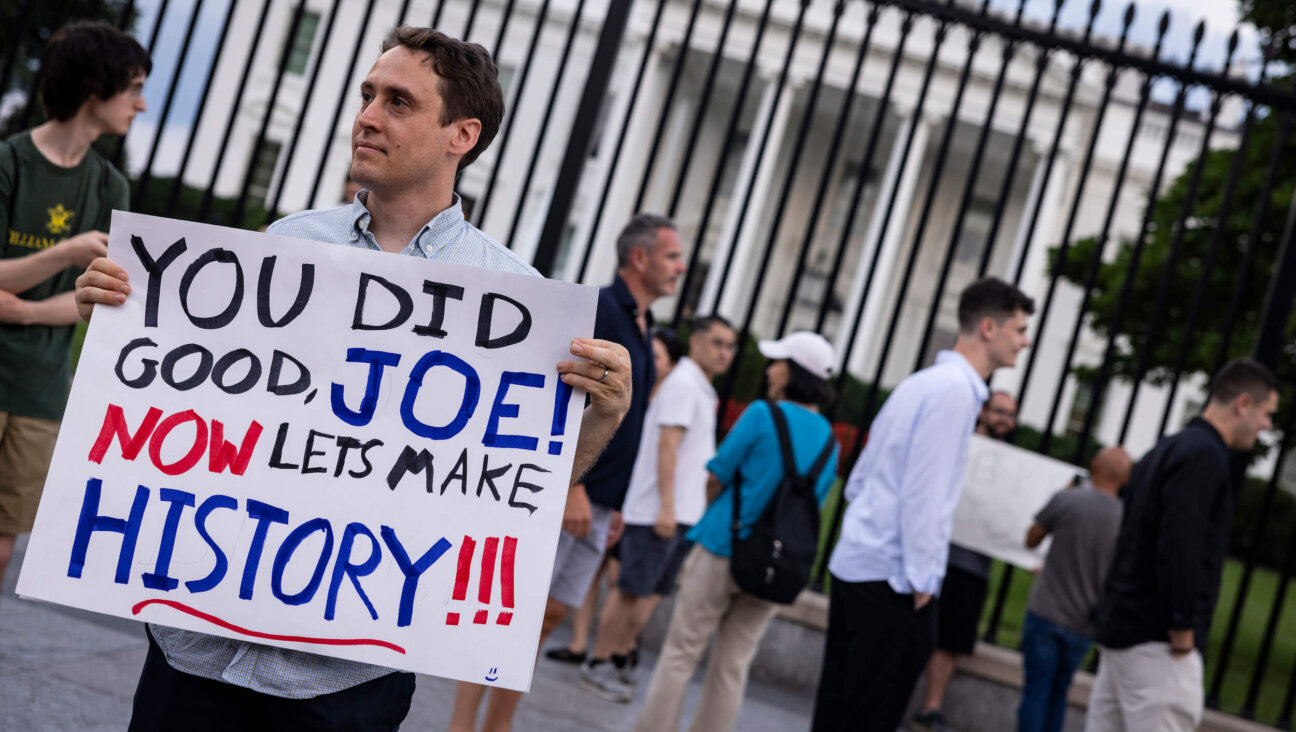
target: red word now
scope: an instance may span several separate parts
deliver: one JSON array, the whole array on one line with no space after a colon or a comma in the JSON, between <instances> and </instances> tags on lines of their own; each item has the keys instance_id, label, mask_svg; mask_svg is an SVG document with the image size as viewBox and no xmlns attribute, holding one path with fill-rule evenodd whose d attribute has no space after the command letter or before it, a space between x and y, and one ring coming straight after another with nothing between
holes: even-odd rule
<instances>
[{"instance_id":1,"label":"red word now","mask_svg":"<svg viewBox=\"0 0 1296 732\"><path fill-rule=\"evenodd\" d=\"M150 408L138 428L132 434L121 406L109 403L100 432L89 454L89 459L96 463L101 463L114 439L119 443L123 459L134 461L147 441L149 460L166 475L179 475L192 469L201 459L204 453L208 453L208 468L210 472L219 473L227 469L238 476L244 474L263 428L258 422L252 421L239 446L225 440L224 424L217 420L211 420L210 431L206 421L192 410L176 413L162 419L163 412L154 406ZM187 422L193 422L196 428L192 444L184 456L170 464L162 460L162 449L173 429Z\"/></svg>"}]
</instances>

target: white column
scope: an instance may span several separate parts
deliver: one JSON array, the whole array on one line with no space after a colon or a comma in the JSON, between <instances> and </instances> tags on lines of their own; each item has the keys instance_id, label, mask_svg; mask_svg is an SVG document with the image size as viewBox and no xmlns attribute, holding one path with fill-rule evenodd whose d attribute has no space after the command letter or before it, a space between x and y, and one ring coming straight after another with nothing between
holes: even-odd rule
<instances>
[{"instance_id":1,"label":"white column","mask_svg":"<svg viewBox=\"0 0 1296 732\"><path fill-rule=\"evenodd\" d=\"M620 56L632 60L626 64L622 74L615 78L610 87L613 94L614 104L608 115L602 138L599 142L599 154L592 164L587 164L583 179L594 184L581 186L577 200L579 214L572 245L582 247L568 254L564 271L559 275L563 280L572 281L577 277L586 246L594 246L598 242L588 241L594 218L599 209L598 202L603 194L603 182L606 178L623 127L633 127L635 120L625 118L646 39L642 38L633 50ZM651 90L649 82L655 78L654 69L658 55L654 51L646 60L646 68L637 108L642 109ZM624 150L619 161L618 174L627 168ZM617 182L608 179L608 201L610 206L612 190ZM605 217L603 225L618 228L618 223L606 223ZM589 270L594 270L593 258ZM591 281L601 282L601 277Z\"/></svg>"},{"instance_id":2,"label":"white column","mask_svg":"<svg viewBox=\"0 0 1296 732\"><path fill-rule=\"evenodd\" d=\"M888 297L900 245L906 232L916 187L926 156L928 141L933 123L928 117L915 118L914 112L907 112L896 136L883 185L872 213L866 247L870 261L874 250L880 246L881 250L870 295L859 323L839 329L839 346L844 352L846 335L855 330L856 344L848 368L857 373L864 369L880 344L876 342L884 307ZM868 267L866 262L857 269L851 300L857 304L861 296ZM912 125L917 125L907 157L900 141L906 138ZM884 240L878 241L883 219L890 210L891 217ZM892 190L896 190L895 205L889 209L885 208Z\"/></svg>"},{"instance_id":3,"label":"white column","mask_svg":"<svg viewBox=\"0 0 1296 732\"><path fill-rule=\"evenodd\" d=\"M670 64L664 58L660 39L657 48L650 54L633 116L627 123L628 127L622 152L611 182L599 229L590 245L594 247L584 280L585 284L606 285L616 267L615 242L616 235L633 214L634 199L643 173L650 145L642 142L650 139L664 99L665 88L664 79ZM610 160L621 132L618 128L617 137L610 137L606 147L600 149L600 157L606 155ZM633 78L629 78L624 87L626 98L632 91ZM583 236L589 236L586 227Z\"/></svg>"},{"instance_id":4,"label":"white column","mask_svg":"<svg viewBox=\"0 0 1296 732\"><path fill-rule=\"evenodd\" d=\"M737 225L738 210L753 178L760 149L756 141L764 135L778 87L762 74L760 79L765 85L754 119L755 125L749 134L746 148L735 181L735 187L729 197L729 204L721 231L699 302L698 311L704 313L716 312L716 303L723 267L735 240L734 231Z\"/></svg>"},{"instance_id":5,"label":"white column","mask_svg":"<svg viewBox=\"0 0 1296 732\"><path fill-rule=\"evenodd\" d=\"M1025 253L1024 249L1028 236L1028 225L1037 208L1043 213L1047 210L1043 206L1046 202L1040 198L1040 190L1043 184L1044 173L1047 166L1047 157L1039 156L1022 209L1022 216L1014 236L1010 255L1003 275L1006 280L1010 281L1016 271L1019 262ZM1037 201L1041 206L1036 206ZM1025 273L1023 269L1023 278Z\"/></svg>"},{"instance_id":6,"label":"white column","mask_svg":"<svg viewBox=\"0 0 1296 732\"><path fill-rule=\"evenodd\" d=\"M746 192L740 180L731 201L721 241L736 240L736 253L718 310L737 322L745 317L745 301L749 295L747 285L751 268L758 265L758 241L763 222L763 214L786 141L788 124L791 117L799 82L789 81L785 85L769 127L769 141L751 186L750 200L746 208L747 212L740 231L735 231ZM754 129L749 141L755 145L765 134ZM770 89L778 88L772 83Z\"/></svg>"}]
</instances>

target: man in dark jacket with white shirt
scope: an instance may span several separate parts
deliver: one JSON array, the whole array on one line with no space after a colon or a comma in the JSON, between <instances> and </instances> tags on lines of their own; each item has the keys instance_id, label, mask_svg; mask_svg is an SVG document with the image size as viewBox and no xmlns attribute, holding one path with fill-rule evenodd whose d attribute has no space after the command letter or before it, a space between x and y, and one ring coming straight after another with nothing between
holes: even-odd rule
<instances>
[{"instance_id":1,"label":"man in dark jacket with white shirt","mask_svg":"<svg viewBox=\"0 0 1296 732\"><path fill-rule=\"evenodd\" d=\"M1267 368L1252 359L1239 359L1226 364L1211 382L1211 396L1201 416L1193 419L1180 433L1164 439L1140 460L1126 489L1125 508L1114 561L1106 579L1095 619L1101 664L1085 722L1087 732L1134 730L1195 730L1203 713L1202 661L1228 543L1236 492L1230 469L1230 451L1251 451L1260 432L1271 428L1278 401L1279 382Z\"/></svg>"}]
</instances>

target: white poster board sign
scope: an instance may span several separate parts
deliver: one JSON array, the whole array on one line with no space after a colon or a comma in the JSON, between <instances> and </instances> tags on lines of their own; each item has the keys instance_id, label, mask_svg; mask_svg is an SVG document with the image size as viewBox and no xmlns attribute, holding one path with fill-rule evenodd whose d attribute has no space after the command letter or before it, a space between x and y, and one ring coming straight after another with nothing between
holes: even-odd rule
<instances>
[{"instance_id":1,"label":"white poster board sign","mask_svg":"<svg viewBox=\"0 0 1296 732\"><path fill-rule=\"evenodd\" d=\"M1034 550L1027 549L1023 542L1034 516L1047 502L1055 492L1068 486L1078 474L1082 476L1087 473L1073 465L993 439L973 434L962 495L954 515L952 542L1028 570L1034 570L1042 566L1046 544Z\"/></svg>"},{"instance_id":2,"label":"white poster board sign","mask_svg":"<svg viewBox=\"0 0 1296 732\"><path fill-rule=\"evenodd\" d=\"M186 629L519 690L528 690L585 397L561 384L554 365L570 358L570 341L593 333L596 288L278 236L115 212L108 255L127 271L133 290L122 307L98 307L83 351L18 586L22 596Z\"/></svg>"}]
</instances>

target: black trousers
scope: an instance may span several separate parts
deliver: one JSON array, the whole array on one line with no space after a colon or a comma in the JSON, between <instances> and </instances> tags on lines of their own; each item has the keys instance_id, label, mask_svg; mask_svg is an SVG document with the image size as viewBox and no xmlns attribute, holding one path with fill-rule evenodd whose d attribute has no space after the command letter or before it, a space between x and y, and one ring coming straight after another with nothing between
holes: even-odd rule
<instances>
[{"instance_id":1,"label":"black trousers","mask_svg":"<svg viewBox=\"0 0 1296 732\"><path fill-rule=\"evenodd\" d=\"M912 595L895 593L885 581L854 583L832 577L829 619L823 667L815 704L812 732L867 731L894 732L900 725L917 681L935 646L936 619L932 602L915 612Z\"/></svg>"},{"instance_id":2,"label":"black trousers","mask_svg":"<svg viewBox=\"0 0 1296 732\"><path fill-rule=\"evenodd\" d=\"M244 730L314 730L372 732L397 730L409 711L415 684L414 674L401 672L389 674L345 690L308 699L288 699L273 696L219 681L183 673L170 666L150 634L148 653L134 698L130 732L148 732L174 730L193 732Z\"/></svg>"}]
</instances>

